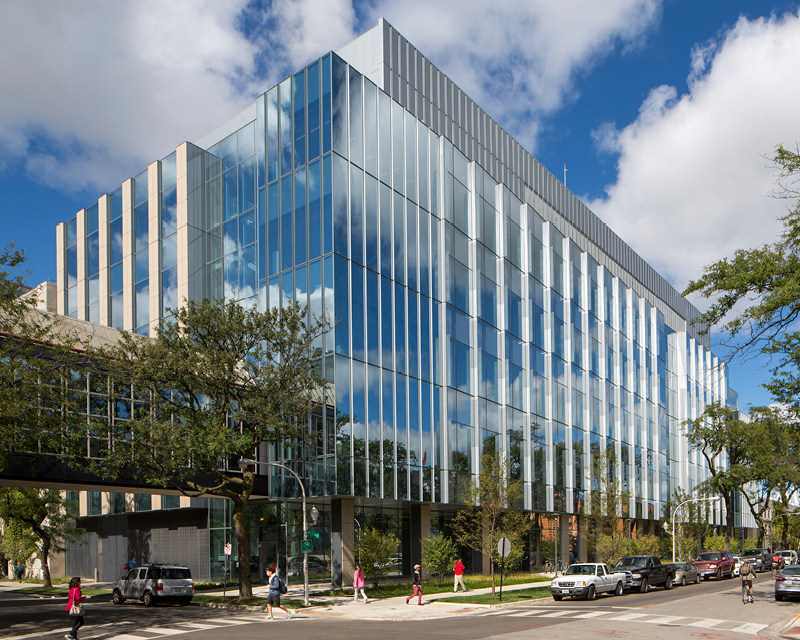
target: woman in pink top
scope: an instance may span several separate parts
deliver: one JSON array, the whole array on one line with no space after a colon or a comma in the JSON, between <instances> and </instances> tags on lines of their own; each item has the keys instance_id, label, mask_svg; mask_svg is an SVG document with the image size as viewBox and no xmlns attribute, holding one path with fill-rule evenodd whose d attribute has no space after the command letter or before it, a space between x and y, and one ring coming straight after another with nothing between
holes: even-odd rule
<instances>
[{"instance_id":1,"label":"woman in pink top","mask_svg":"<svg viewBox=\"0 0 800 640\"><path fill-rule=\"evenodd\" d=\"M80 604L88 598L82 595L80 585L81 581L80 577L73 577L69 584L69 595L66 610L68 613L74 604ZM65 637L68 640L78 640L77 630L84 624L84 616L73 616L73 626L70 634L66 634Z\"/></svg>"},{"instance_id":2,"label":"woman in pink top","mask_svg":"<svg viewBox=\"0 0 800 640\"><path fill-rule=\"evenodd\" d=\"M364 599L364 604L370 604L364 590L365 580L365 573L360 563L358 563L354 575L354 580L353 584L354 590L354 598L353 603L357 603L358 599L358 594L359 588Z\"/></svg>"}]
</instances>

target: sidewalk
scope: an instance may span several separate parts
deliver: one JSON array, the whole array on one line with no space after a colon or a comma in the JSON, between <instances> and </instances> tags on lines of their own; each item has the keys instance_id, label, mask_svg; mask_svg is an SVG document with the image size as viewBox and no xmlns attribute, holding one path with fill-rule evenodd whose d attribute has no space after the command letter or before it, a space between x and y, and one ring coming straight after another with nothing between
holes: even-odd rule
<instances>
[{"instance_id":1,"label":"sidewalk","mask_svg":"<svg viewBox=\"0 0 800 640\"><path fill-rule=\"evenodd\" d=\"M327 595L323 593L315 593L310 584L309 591L309 599L315 602L325 602L323 606L295 609L297 615L313 617L333 617L359 620L386 621L431 619L452 616L477 608L488 608L506 606L512 606L517 603L491 605L448 602L451 597L466 595L462 590L457 593L445 592L422 596L423 606L418 606L416 597L407 604L405 596L371 600L365 605L362 598L355 605L351 595ZM529 583L503 586L503 592L537 587L548 586L547 582ZM292 584L284 598L303 600L303 586ZM268 593L268 585L253 585L253 596L266 597ZM467 595L491 594L491 587L479 589L470 589ZM205 595L222 595L222 590L201 592ZM252 607L253 611L260 611L262 607ZM412 590L409 584L409 596ZM370 589L365 589L368 596Z\"/></svg>"}]
</instances>

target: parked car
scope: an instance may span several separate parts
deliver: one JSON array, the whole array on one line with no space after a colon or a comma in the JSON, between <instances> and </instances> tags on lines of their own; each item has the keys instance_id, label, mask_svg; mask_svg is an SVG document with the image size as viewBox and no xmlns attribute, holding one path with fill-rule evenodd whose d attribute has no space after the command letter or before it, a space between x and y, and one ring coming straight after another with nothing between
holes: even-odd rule
<instances>
[{"instance_id":1,"label":"parked car","mask_svg":"<svg viewBox=\"0 0 800 640\"><path fill-rule=\"evenodd\" d=\"M775 593L775 601L781 601L785 597L800 597L800 565L793 565L785 568L777 575L774 583Z\"/></svg>"},{"instance_id":2,"label":"parked car","mask_svg":"<svg viewBox=\"0 0 800 640\"><path fill-rule=\"evenodd\" d=\"M675 578L675 567L672 563L662 564L659 557L652 555L646 556L630 556L622 558L614 567L614 571L620 571L630 574L630 578L626 583L626 588L636 589L645 594L651 586L662 586L666 589L671 589Z\"/></svg>"},{"instance_id":3,"label":"parked car","mask_svg":"<svg viewBox=\"0 0 800 640\"><path fill-rule=\"evenodd\" d=\"M743 560L742 556L738 556L733 556L734 563L733 576L737 578L740 574L740 567Z\"/></svg>"},{"instance_id":4,"label":"parked car","mask_svg":"<svg viewBox=\"0 0 800 640\"><path fill-rule=\"evenodd\" d=\"M696 567L693 563L675 563L675 583L684 586L690 583L699 583L699 574Z\"/></svg>"},{"instance_id":5,"label":"parked car","mask_svg":"<svg viewBox=\"0 0 800 640\"><path fill-rule=\"evenodd\" d=\"M741 555L742 559L746 559L750 561L752 567L755 572L771 570L772 568L772 555L767 548L754 548L745 550Z\"/></svg>"},{"instance_id":6,"label":"parked car","mask_svg":"<svg viewBox=\"0 0 800 640\"><path fill-rule=\"evenodd\" d=\"M613 595L622 595L628 575L623 572L617 572L611 573L606 564L591 563L571 564L562 575L551 582L551 593L554 600L559 601L566 596L581 598L593 601L599 593L606 593Z\"/></svg>"},{"instance_id":7,"label":"parked car","mask_svg":"<svg viewBox=\"0 0 800 640\"><path fill-rule=\"evenodd\" d=\"M292 558L287 565L287 576L303 576L303 558ZM315 560L308 558L308 577L316 575L325 574L329 572L327 566Z\"/></svg>"},{"instance_id":8,"label":"parked car","mask_svg":"<svg viewBox=\"0 0 800 640\"><path fill-rule=\"evenodd\" d=\"M190 604L194 593L193 582L189 568L175 565L157 564L149 564L132 569L116 583L113 589L112 599L115 604L120 605L128 599L141 600L145 606L151 606L158 603L167 602L175 602L183 606Z\"/></svg>"},{"instance_id":9,"label":"parked car","mask_svg":"<svg viewBox=\"0 0 800 640\"><path fill-rule=\"evenodd\" d=\"M733 578L734 564L733 556L728 552L708 552L700 554L694 562L700 576L705 580L714 577L720 581L723 577Z\"/></svg>"},{"instance_id":10,"label":"parked car","mask_svg":"<svg viewBox=\"0 0 800 640\"><path fill-rule=\"evenodd\" d=\"M798 564L798 558L797 553L793 550L783 550L778 552L779 555L783 557L785 566L790 566Z\"/></svg>"}]
</instances>

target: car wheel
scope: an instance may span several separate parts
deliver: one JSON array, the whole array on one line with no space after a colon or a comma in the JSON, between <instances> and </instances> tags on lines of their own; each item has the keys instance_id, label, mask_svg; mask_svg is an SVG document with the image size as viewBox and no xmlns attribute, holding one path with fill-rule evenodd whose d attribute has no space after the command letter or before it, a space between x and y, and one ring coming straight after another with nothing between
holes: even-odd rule
<instances>
[{"instance_id":1,"label":"car wheel","mask_svg":"<svg viewBox=\"0 0 800 640\"><path fill-rule=\"evenodd\" d=\"M699 583L700 579L699 572L695 577L694 583L697 584Z\"/></svg>"},{"instance_id":2,"label":"car wheel","mask_svg":"<svg viewBox=\"0 0 800 640\"><path fill-rule=\"evenodd\" d=\"M721 581L722 577L722 571L721 567L719 568L718 569L716 575L716 580Z\"/></svg>"},{"instance_id":3,"label":"car wheel","mask_svg":"<svg viewBox=\"0 0 800 640\"><path fill-rule=\"evenodd\" d=\"M775 600L778 601L782 601L784 596L776 593L775 596Z\"/></svg>"},{"instance_id":4,"label":"car wheel","mask_svg":"<svg viewBox=\"0 0 800 640\"><path fill-rule=\"evenodd\" d=\"M669 590L673 588L673 577L670 575L668 575L664 584L664 588L665 590Z\"/></svg>"},{"instance_id":5,"label":"car wheel","mask_svg":"<svg viewBox=\"0 0 800 640\"><path fill-rule=\"evenodd\" d=\"M615 591L614 589L613 595L618 596L624 595L623 594L623 585L621 581L619 581L616 586Z\"/></svg>"},{"instance_id":6,"label":"car wheel","mask_svg":"<svg viewBox=\"0 0 800 640\"><path fill-rule=\"evenodd\" d=\"M179 604L180 602L180 606L186 606L190 604L192 599L191 597L187 597L185 598L181 598Z\"/></svg>"},{"instance_id":7,"label":"car wheel","mask_svg":"<svg viewBox=\"0 0 800 640\"><path fill-rule=\"evenodd\" d=\"M592 601L596 599L596 595L597 596L595 587L592 585L590 585L586 596L586 600Z\"/></svg>"},{"instance_id":8,"label":"car wheel","mask_svg":"<svg viewBox=\"0 0 800 640\"><path fill-rule=\"evenodd\" d=\"M122 594L119 590L115 590L113 593L112 598L113 603L117 605L120 605L124 603L125 599Z\"/></svg>"},{"instance_id":9,"label":"car wheel","mask_svg":"<svg viewBox=\"0 0 800 640\"><path fill-rule=\"evenodd\" d=\"M639 589L640 593L647 593L649 589L649 585L648 580L647 578L643 578Z\"/></svg>"},{"instance_id":10,"label":"car wheel","mask_svg":"<svg viewBox=\"0 0 800 640\"><path fill-rule=\"evenodd\" d=\"M149 607L153 605L154 604L153 600L153 596L151 592L150 593L149 591L144 593L142 600L143 600L144 606Z\"/></svg>"},{"instance_id":11,"label":"car wheel","mask_svg":"<svg viewBox=\"0 0 800 640\"><path fill-rule=\"evenodd\" d=\"M681 586L686 586L686 576L684 575L682 575L681 582Z\"/></svg>"},{"instance_id":12,"label":"car wheel","mask_svg":"<svg viewBox=\"0 0 800 640\"><path fill-rule=\"evenodd\" d=\"M555 601L561 601L563 597L564 596L553 594L552 596Z\"/></svg>"}]
</instances>

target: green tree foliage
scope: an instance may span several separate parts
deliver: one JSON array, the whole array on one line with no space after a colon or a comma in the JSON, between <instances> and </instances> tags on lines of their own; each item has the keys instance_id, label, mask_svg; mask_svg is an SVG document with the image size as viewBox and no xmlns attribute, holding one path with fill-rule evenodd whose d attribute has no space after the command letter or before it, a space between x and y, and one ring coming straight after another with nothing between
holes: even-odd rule
<instances>
[{"instance_id":1,"label":"green tree foliage","mask_svg":"<svg viewBox=\"0 0 800 640\"><path fill-rule=\"evenodd\" d=\"M472 481L465 490L465 502L473 506L458 512L451 524L455 538L461 544L479 551L491 559L492 594L495 594L495 564L500 563L500 558L497 549L499 541L504 537L510 539L512 551L521 553L531 522L527 514L515 509L523 496L523 485L521 480L509 480L509 466L505 456L488 453L481 456L481 472L478 478ZM514 559L509 557L507 564L513 565Z\"/></svg>"},{"instance_id":2,"label":"green tree foliage","mask_svg":"<svg viewBox=\"0 0 800 640\"><path fill-rule=\"evenodd\" d=\"M690 420L685 423L689 445L691 450L700 452L711 476L697 487L703 496L719 496L723 499L726 516L725 536L726 540L725 550L729 550L729 542L733 534L735 492L742 486L741 479L734 470L748 459L748 425L740 419L738 411L714 403L707 406L702 416L695 420Z\"/></svg>"},{"instance_id":3,"label":"green tree foliage","mask_svg":"<svg viewBox=\"0 0 800 640\"><path fill-rule=\"evenodd\" d=\"M239 595L243 600L252 596L249 567L250 547L244 512L254 486L255 472L251 465L240 471L237 460L255 458L260 444L269 443L301 447L296 451L300 457L309 432L308 414L321 406L324 385L312 344L326 329L326 323L307 319L303 310L296 306L259 312L230 302L190 302L175 312L174 321L162 325L154 340L124 333L119 344L97 355L106 357L115 390L125 392L132 384L137 401L130 419L114 421L109 428L109 453L95 468L106 477L137 477L158 486L172 486L189 496L218 496L233 501L232 519L239 552Z\"/></svg>"},{"instance_id":4,"label":"green tree foliage","mask_svg":"<svg viewBox=\"0 0 800 640\"><path fill-rule=\"evenodd\" d=\"M18 273L25 260L23 253L15 249L13 243L0 252L0 467L6 466L10 452L43 453L61 453L70 442L80 445L82 437L85 444L86 422L75 411L81 398L69 391L66 384L72 368L80 365L79 355L74 348L81 346L59 317L39 311L35 308L35 301L24 282L25 273Z\"/></svg>"},{"instance_id":5,"label":"green tree foliage","mask_svg":"<svg viewBox=\"0 0 800 640\"><path fill-rule=\"evenodd\" d=\"M1 546L3 558L11 561L14 566L26 564L37 552L36 537L28 526L16 519L11 518L3 522Z\"/></svg>"},{"instance_id":6,"label":"green tree foliage","mask_svg":"<svg viewBox=\"0 0 800 640\"><path fill-rule=\"evenodd\" d=\"M19 524L20 539L30 541L30 535L34 536L36 549L42 565L44 586L51 587L51 579L49 569L49 553L63 551L65 541L74 539L83 534L85 530L76 527L74 520L69 514L69 504L64 493L57 490L24 487L16 488L2 487L0 491L0 517L8 523Z\"/></svg>"},{"instance_id":7,"label":"green tree foliage","mask_svg":"<svg viewBox=\"0 0 800 640\"><path fill-rule=\"evenodd\" d=\"M618 467L618 459L613 446L605 451L593 451L591 488L587 496L586 533L590 550L593 546L600 561L613 566L619 558L631 552L627 526L623 526L619 519L628 516L631 497L630 491L623 488Z\"/></svg>"},{"instance_id":8,"label":"green tree foliage","mask_svg":"<svg viewBox=\"0 0 800 640\"><path fill-rule=\"evenodd\" d=\"M777 242L755 249L737 250L732 259L725 258L705 267L703 277L689 283L683 295L697 293L715 301L699 319L708 329L718 324L730 337L726 344L736 351L755 351L771 348L776 340L780 339L800 316L800 200L783 219L784 230ZM795 199L800 195L795 187L798 172L800 168L800 155L780 145L773 160L780 171L776 196Z\"/></svg>"},{"instance_id":9,"label":"green tree foliage","mask_svg":"<svg viewBox=\"0 0 800 640\"><path fill-rule=\"evenodd\" d=\"M363 530L354 548L355 556L361 559L362 564L365 574L365 579L371 580L374 588L378 588L380 580L386 576L390 570L396 568L395 564L399 553L400 541L392 532L371 527Z\"/></svg>"},{"instance_id":10,"label":"green tree foliage","mask_svg":"<svg viewBox=\"0 0 800 640\"><path fill-rule=\"evenodd\" d=\"M439 586L443 586L445 574L452 571L459 556L457 545L450 539L443 535L432 535L422 539L422 565L433 575L437 576Z\"/></svg>"}]
</instances>

